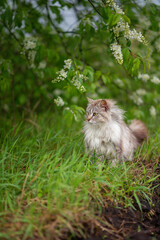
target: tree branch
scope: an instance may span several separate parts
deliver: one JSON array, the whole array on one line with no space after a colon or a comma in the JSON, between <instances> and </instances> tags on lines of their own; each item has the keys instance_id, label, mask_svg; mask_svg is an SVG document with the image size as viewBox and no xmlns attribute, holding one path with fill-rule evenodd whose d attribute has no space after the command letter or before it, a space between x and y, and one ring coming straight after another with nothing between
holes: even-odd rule
<instances>
[{"instance_id":1,"label":"tree branch","mask_svg":"<svg viewBox=\"0 0 160 240\"><path fill-rule=\"evenodd\" d=\"M59 29L52 20L49 12L49 8L48 3L46 3L46 7L48 20L49 20L52 26L53 26L57 33L59 37L64 48L67 55L71 55L70 54L67 49L66 44L64 41L62 35L61 37L61 33L64 33L59 30Z\"/></svg>"},{"instance_id":2,"label":"tree branch","mask_svg":"<svg viewBox=\"0 0 160 240\"><path fill-rule=\"evenodd\" d=\"M103 18L102 14L100 13L94 5L91 0L88 0L89 2L97 13Z\"/></svg>"}]
</instances>

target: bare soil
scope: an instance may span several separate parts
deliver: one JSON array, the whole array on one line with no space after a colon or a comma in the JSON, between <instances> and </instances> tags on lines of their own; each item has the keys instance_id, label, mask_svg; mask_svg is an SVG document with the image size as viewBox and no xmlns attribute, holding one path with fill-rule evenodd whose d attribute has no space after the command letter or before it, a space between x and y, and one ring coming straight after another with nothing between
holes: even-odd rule
<instances>
[{"instance_id":1,"label":"bare soil","mask_svg":"<svg viewBox=\"0 0 160 240\"><path fill-rule=\"evenodd\" d=\"M111 206L111 205L104 209L103 208L102 219L94 230L90 229L90 225L86 226L87 230L86 238L73 238L79 240L103 240L101 239L108 240L160 240L160 185L154 189L152 204L150 205L147 201L141 200L142 210L133 210L133 208L123 208L121 205L119 208ZM160 178L154 184L155 186L160 183ZM136 209L139 207L135 204Z\"/></svg>"}]
</instances>

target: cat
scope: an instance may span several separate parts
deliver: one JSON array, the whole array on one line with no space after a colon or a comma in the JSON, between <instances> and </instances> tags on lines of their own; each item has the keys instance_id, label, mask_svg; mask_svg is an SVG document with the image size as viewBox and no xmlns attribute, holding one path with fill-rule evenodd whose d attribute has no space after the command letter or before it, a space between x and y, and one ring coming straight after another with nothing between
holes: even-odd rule
<instances>
[{"instance_id":1,"label":"cat","mask_svg":"<svg viewBox=\"0 0 160 240\"><path fill-rule=\"evenodd\" d=\"M88 97L88 105L86 109L86 120L84 123L84 127L83 129L86 152L90 152L91 154L95 153L99 157L101 161L105 159L112 159L112 166L115 166L118 161L122 162L127 160L132 161L135 151L140 144L147 138L148 132L146 127L144 123L139 120L134 119L128 127L123 120L124 116L124 111L117 106L115 101L110 99L103 99L93 100Z\"/></svg>"}]
</instances>

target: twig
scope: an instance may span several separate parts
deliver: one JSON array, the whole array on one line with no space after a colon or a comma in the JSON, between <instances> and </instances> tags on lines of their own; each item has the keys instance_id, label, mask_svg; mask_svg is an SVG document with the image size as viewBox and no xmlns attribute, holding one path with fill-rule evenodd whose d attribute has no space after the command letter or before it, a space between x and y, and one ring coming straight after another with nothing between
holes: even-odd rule
<instances>
[{"instance_id":1,"label":"twig","mask_svg":"<svg viewBox=\"0 0 160 240\"><path fill-rule=\"evenodd\" d=\"M102 14L100 13L94 5L91 0L88 0L89 2L97 13L103 18Z\"/></svg>"}]
</instances>

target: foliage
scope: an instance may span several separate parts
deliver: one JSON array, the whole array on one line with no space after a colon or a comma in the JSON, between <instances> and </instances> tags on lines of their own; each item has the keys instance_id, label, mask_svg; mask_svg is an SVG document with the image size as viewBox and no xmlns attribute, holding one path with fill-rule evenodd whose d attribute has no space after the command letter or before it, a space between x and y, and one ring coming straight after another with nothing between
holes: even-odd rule
<instances>
[{"instance_id":1,"label":"foliage","mask_svg":"<svg viewBox=\"0 0 160 240\"><path fill-rule=\"evenodd\" d=\"M158 156L160 145L159 137L160 131L158 132L138 151L134 161L118 165L114 169L109 163L105 162L100 166L97 165L97 159L88 158L84 153L82 134L78 131L79 127L76 123L70 128L67 127L66 122L62 121L59 115L55 120L54 115L46 114L37 118L37 126L30 122L17 124L15 134L13 136L12 129L2 134L0 154L0 225L0 239L33 239L34 237L48 239L54 234L54 239L59 239L64 233L71 232L76 235L83 236L84 231L82 223L95 222L102 209L109 202L113 205L117 206L119 205L135 207L135 202L137 202L137 208L141 208L141 203L139 198L146 199L151 205L152 201L152 184L157 178L156 170L159 163Z\"/></svg>"},{"instance_id":2,"label":"foliage","mask_svg":"<svg viewBox=\"0 0 160 240\"><path fill-rule=\"evenodd\" d=\"M148 1L141 3L138 1L128 1L120 0L117 4L112 0L106 0L96 1L92 0L70 1L55 0L53 1L19 1L15 0L11 1L2 0L0 3L0 27L1 41L0 64L1 75L0 79L1 111L7 115L13 113L13 123L16 111L24 112L27 114L37 110L45 110L47 106L53 105L53 99L60 97L64 103L62 108L77 120L77 113L72 113L74 106L77 106L78 114L82 111L78 106L83 107L86 99L86 95L95 98L115 98L123 105L126 101L131 106L130 110L135 117L144 118L150 111L151 115L155 117L160 108L159 99L160 82L159 77L159 53L160 49L159 36L159 24L160 6ZM63 81L51 83L53 81L67 72L61 70L66 59L71 59L72 65ZM69 29L66 31L65 21L68 20L66 14L75 14L70 23Z\"/></svg>"}]
</instances>

